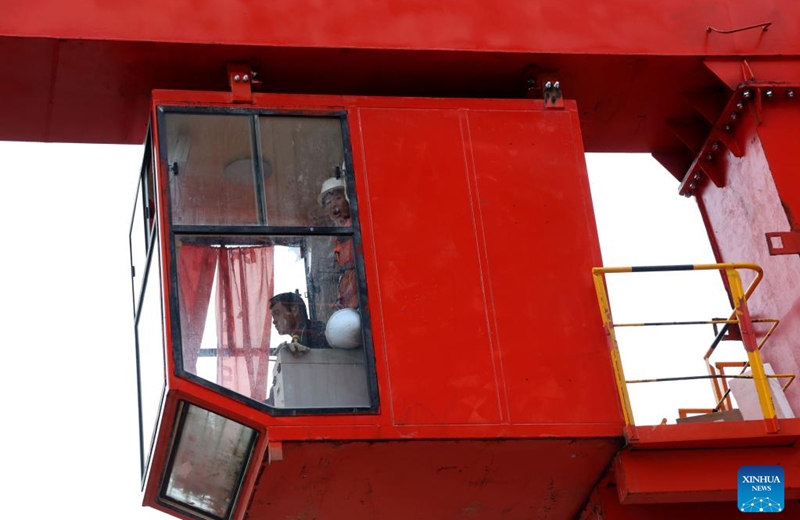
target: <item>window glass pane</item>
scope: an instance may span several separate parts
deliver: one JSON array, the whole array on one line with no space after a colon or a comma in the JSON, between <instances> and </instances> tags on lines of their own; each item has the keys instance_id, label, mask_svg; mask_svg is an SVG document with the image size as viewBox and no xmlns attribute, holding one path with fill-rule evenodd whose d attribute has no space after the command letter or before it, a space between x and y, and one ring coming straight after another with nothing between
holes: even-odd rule
<instances>
[{"instance_id":1,"label":"window glass pane","mask_svg":"<svg viewBox=\"0 0 800 520\"><path fill-rule=\"evenodd\" d=\"M165 118L168 173L173 223L183 225L251 225L260 223L253 162L251 120L249 116L229 115L166 113Z\"/></svg>"},{"instance_id":2,"label":"window glass pane","mask_svg":"<svg viewBox=\"0 0 800 520\"><path fill-rule=\"evenodd\" d=\"M199 407L187 404L176 442L173 447L171 463L163 494L167 498L218 518L229 517L251 454L256 432L250 428Z\"/></svg>"},{"instance_id":3,"label":"window glass pane","mask_svg":"<svg viewBox=\"0 0 800 520\"><path fill-rule=\"evenodd\" d=\"M163 314L161 294L160 250L156 239L147 277L141 308L137 317L136 326L137 354L138 358L141 435L140 443L143 454L142 461L146 459L145 455L150 453L154 430L159 412L165 383L165 369L163 325Z\"/></svg>"},{"instance_id":4,"label":"window glass pane","mask_svg":"<svg viewBox=\"0 0 800 520\"><path fill-rule=\"evenodd\" d=\"M145 209L144 204L143 190L140 182L140 184L135 202L132 222L129 236L132 273L131 271L132 281L133 299L134 311L137 312L136 306L139 304L139 298L142 287L142 281L144 277L147 254L146 247L145 221L144 214Z\"/></svg>"},{"instance_id":5,"label":"window glass pane","mask_svg":"<svg viewBox=\"0 0 800 520\"><path fill-rule=\"evenodd\" d=\"M265 169L265 193L267 226L328 226L333 225L326 217L318 200L325 180L336 176L336 168L341 168L344 162L344 150L341 119L331 117L259 116L259 132Z\"/></svg>"},{"instance_id":6,"label":"window glass pane","mask_svg":"<svg viewBox=\"0 0 800 520\"><path fill-rule=\"evenodd\" d=\"M181 319L182 349L184 370L252 399L278 407L293 408L314 408L365 407L370 405L359 305L359 287L353 257L352 237L346 236L195 236L181 235L176 242ZM348 310L333 314L347 306ZM272 388L275 383L283 389Z\"/></svg>"}]
</instances>

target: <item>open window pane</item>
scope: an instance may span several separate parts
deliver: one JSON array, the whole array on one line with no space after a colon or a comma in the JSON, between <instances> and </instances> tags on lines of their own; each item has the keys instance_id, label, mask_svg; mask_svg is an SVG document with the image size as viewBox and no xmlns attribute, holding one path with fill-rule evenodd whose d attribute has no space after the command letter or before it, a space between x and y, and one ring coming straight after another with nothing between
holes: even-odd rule
<instances>
[{"instance_id":1,"label":"open window pane","mask_svg":"<svg viewBox=\"0 0 800 520\"><path fill-rule=\"evenodd\" d=\"M141 307L136 319L136 339L140 419L140 442L142 469L144 475L150 451L165 386L164 323L161 293L160 247L156 239L148 267Z\"/></svg>"},{"instance_id":2,"label":"open window pane","mask_svg":"<svg viewBox=\"0 0 800 520\"><path fill-rule=\"evenodd\" d=\"M363 407L369 404L357 277L352 259L352 238L344 236L221 236L181 235L176 244L181 315L183 369L246 397L277 407L294 408ZM282 371L281 356L285 359L296 377ZM286 387L280 393L274 387L275 383ZM331 320L337 325L328 331Z\"/></svg>"}]
</instances>

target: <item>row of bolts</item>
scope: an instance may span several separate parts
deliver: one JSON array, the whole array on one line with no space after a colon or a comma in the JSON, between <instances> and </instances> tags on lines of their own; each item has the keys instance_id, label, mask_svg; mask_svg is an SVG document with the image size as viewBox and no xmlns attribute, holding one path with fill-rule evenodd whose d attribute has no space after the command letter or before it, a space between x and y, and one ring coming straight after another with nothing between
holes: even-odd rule
<instances>
[{"instance_id":1,"label":"row of bolts","mask_svg":"<svg viewBox=\"0 0 800 520\"><path fill-rule=\"evenodd\" d=\"M703 175L698 171L694 173L692 181L688 186L689 189L683 194L687 197L692 196L692 192L697 188L697 183ZM742 93L743 99L747 100L752 97L752 92L747 90ZM720 145L718 141L716 141L711 144L711 150L716 151L719 149ZM775 93L770 89L765 91L765 96L768 98L773 98ZM787 91L787 97L791 99L795 97L795 91L791 89ZM740 101L735 105L737 110L740 110L744 108L744 103ZM735 121L738 117L737 112L732 112L730 115L730 120ZM727 123L722 127L726 131L730 131L732 128L731 124ZM709 153L704 157L709 161L713 160L713 155Z\"/></svg>"}]
</instances>

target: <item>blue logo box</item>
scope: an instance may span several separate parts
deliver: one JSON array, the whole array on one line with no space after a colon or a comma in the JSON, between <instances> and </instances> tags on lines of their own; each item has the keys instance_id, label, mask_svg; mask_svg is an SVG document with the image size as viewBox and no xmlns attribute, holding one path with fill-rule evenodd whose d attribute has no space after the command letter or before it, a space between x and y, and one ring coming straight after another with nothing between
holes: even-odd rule
<instances>
[{"instance_id":1,"label":"blue logo box","mask_svg":"<svg viewBox=\"0 0 800 520\"><path fill-rule=\"evenodd\" d=\"M738 507L741 512L752 513L782 512L784 508L784 469L780 466L741 466L738 472Z\"/></svg>"}]
</instances>

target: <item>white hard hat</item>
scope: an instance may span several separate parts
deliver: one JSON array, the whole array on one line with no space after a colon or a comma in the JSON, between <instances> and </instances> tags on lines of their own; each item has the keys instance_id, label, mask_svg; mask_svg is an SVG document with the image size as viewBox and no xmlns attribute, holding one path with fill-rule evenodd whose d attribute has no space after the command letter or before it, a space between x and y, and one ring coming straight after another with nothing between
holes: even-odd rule
<instances>
[{"instance_id":1,"label":"white hard hat","mask_svg":"<svg viewBox=\"0 0 800 520\"><path fill-rule=\"evenodd\" d=\"M346 308L338 310L332 314L327 323L325 332L325 336L330 346L334 348L343 349L353 349L362 346L361 321L359 312L350 308Z\"/></svg>"},{"instance_id":2,"label":"white hard hat","mask_svg":"<svg viewBox=\"0 0 800 520\"><path fill-rule=\"evenodd\" d=\"M342 178L331 177L327 179L323 182L321 190L318 196L318 202L321 207L323 205L323 201L324 195L328 192L332 190L342 188L340 189L345 189L345 184Z\"/></svg>"}]
</instances>

